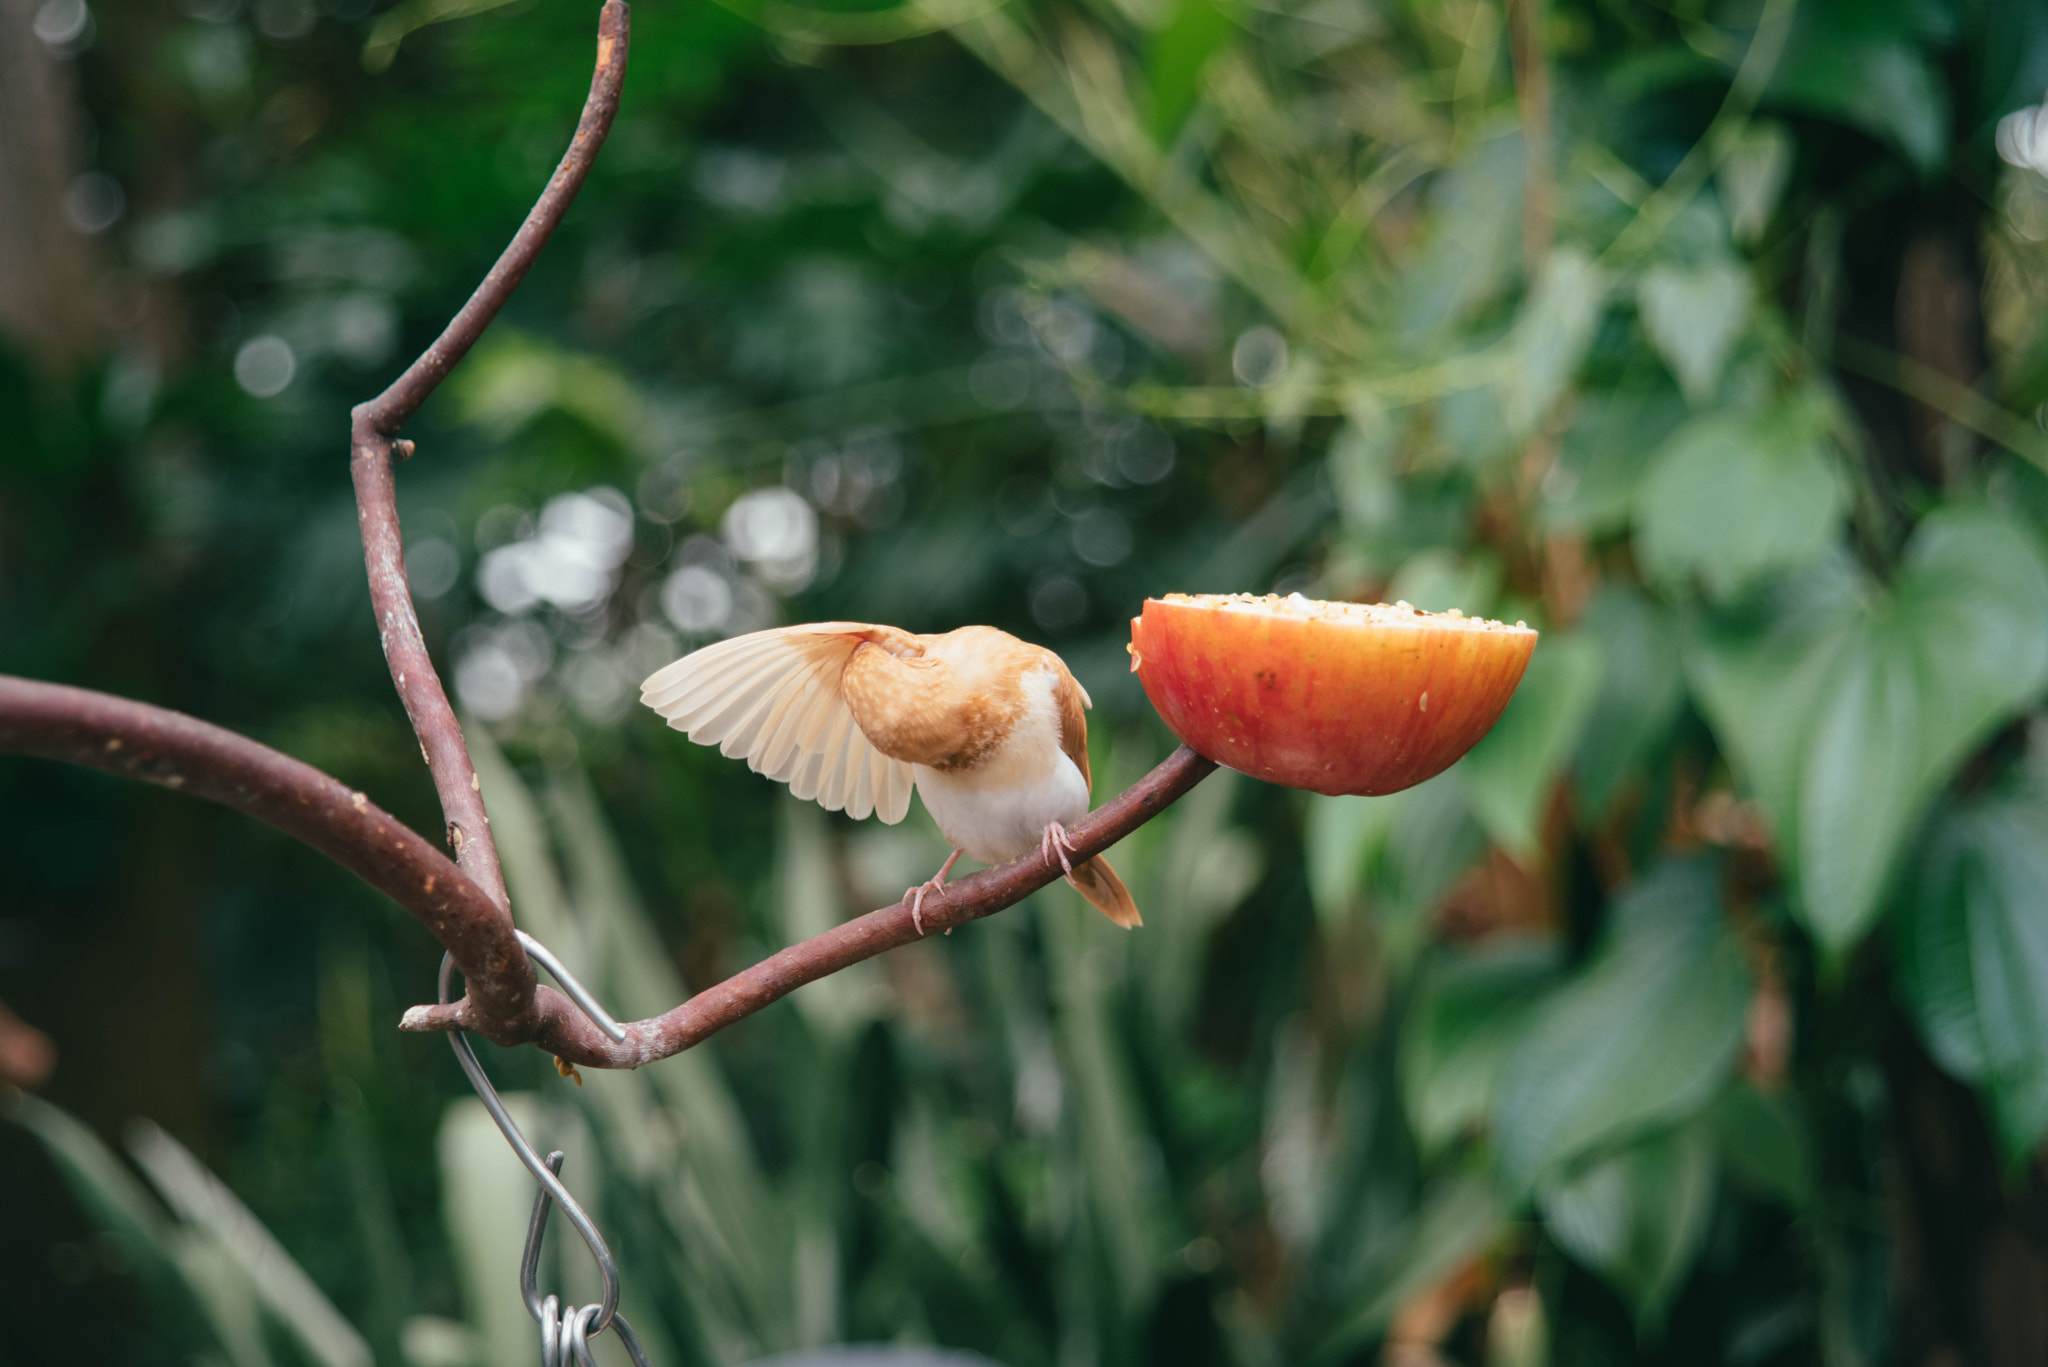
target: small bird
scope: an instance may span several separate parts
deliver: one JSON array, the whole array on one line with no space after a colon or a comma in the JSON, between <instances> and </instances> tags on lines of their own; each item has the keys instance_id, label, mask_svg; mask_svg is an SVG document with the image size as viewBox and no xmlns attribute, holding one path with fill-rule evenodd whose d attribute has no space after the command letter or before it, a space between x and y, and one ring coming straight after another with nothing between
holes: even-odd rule
<instances>
[{"instance_id":1,"label":"small bird","mask_svg":"<svg viewBox=\"0 0 2048 1367\"><path fill-rule=\"evenodd\" d=\"M645 680L641 699L694 742L710 745L789 787L796 796L859 819L875 814L890 825L905 818L913 785L953 850L934 877L904 893L922 935L921 901L944 888L944 878L963 853L988 865L1009 861L1037 846L1048 862L1056 858L1081 896L1122 927L1142 924L1129 890L1100 855L1077 863L1065 826L1089 811L1090 779L1085 714L1090 698L1057 655L989 626L970 626L933 636L881 625L828 622L768 629L718 642L674 661Z\"/></svg>"}]
</instances>

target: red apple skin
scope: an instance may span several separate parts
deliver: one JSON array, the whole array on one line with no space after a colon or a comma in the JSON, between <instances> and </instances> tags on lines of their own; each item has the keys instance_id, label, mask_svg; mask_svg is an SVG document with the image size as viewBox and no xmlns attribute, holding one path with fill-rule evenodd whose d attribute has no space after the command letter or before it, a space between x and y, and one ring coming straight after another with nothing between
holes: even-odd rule
<instances>
[{"instance_id":1,"label":"red apple skin","mask_svg":"<svg viewBox=\"0 0 2048 1367\"><path fill-rule=\"evenodd\" d=\"M1326 794L1386 795L1421 782L1445 770L1492 728L1518 685L1538 639L1534 629L1392 606L1313 602L1303 598L1171 595L1147 601L1132 625L1133 670L1170 729L1199 754L1254 777Z\"/></svg>"}]
</instances>

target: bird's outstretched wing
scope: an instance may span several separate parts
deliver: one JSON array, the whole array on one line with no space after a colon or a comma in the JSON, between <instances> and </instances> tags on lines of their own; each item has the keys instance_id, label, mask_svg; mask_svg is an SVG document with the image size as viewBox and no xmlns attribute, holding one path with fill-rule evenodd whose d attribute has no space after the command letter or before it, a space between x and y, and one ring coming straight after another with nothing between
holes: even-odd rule
<instances>
[{"instance_id":1,"label":"bird's outstretched wing","mask_svg":"<svg viewBox=\"0 0 2048 1367\"><path fill-rule=\"evenodd\" d=\"M771 629L725 640L689 654L653 674L642 684L642 700L695 742L718 746L724 756L745 758L752 769L789 786L796 796L861 819L873 813L891 825L904 819L915 782L911 766L878 752L857 725L841 690L841 676L854 651L867 642L901 655L919 650L918 637L891 627L843 621Z\"/></svg>"}]
</instances>

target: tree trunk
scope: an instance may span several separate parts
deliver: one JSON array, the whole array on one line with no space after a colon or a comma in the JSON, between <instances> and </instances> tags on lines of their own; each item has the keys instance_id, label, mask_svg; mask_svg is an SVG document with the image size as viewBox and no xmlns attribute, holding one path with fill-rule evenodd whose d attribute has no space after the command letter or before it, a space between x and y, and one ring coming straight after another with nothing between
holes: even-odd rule
<instances>
[{"instance_id":1,"label":"tree trunk","mask_svg":"<svg viewBox=\"0 0 2048 1367\"><path fill-rule=\"evenodd\" d=\"M79 170L80 119L74 75L68 58L57 55L36 34L34 24L42 0L0 0L0 341L27 354L45 373L67 369L92 351L96 338L93 290L93 255L89 239L71 226L64 209L65 196Z\"/></svg>"}]
</instances>

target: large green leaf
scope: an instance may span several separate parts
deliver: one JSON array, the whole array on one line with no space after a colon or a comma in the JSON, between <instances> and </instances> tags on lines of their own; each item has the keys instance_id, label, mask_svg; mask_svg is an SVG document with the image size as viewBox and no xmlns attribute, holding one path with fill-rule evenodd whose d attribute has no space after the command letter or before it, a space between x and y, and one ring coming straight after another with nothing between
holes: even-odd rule
<instances>
[{"instance_id":1,"label":"large green leaf","mask_svg":"<svg viewBox=\"0 0 2048 1367\"><path fill-rule=\"evenodd\" d=\"M1649 1332L1659 1329L1670 1300L1695 1262L1706 1234L1715 1188L1715 1149L1703 1127L1696 1124L1659 1134L1543 1185L1538 1198L1547 1231L1570 1253L1601 1276L1631 1303L1640 1329Z\"/></svg>"},{"instance_id":2,"label":"large green leaf","mask_svg":"<svg viewBox=\"0 0 2048 1367\"><path fill-rule=\"evenodd\" d=\"M1383 939L1382 948L1396 965L1407 962L1424 938L1426 915L1448 889L1485 852L1485 837L1471 814L1467 797L1455 778L1443 775L1401 792L1379 797L1310 795L1305 841L1310 891L1321 918L1332 923L1360 905L1368 906Z\"/></svg>"},{"instance_id":3,"label":"large green leaf","mask_svg":"<svg viewBox=\"0 0 2048 1367\"><path fill-rule=\"evenodd\" d=\"M1575 403L1572 422L1563 435L1556 462L1539 485L1541 521L1554 530L1599 533L1624 527L1630 519L1637 486L1660 448L1692 416L1682 394L1660 369L1645 360L1630 384L1586 393Z\"/></svg>"},{"instance_id":4,"label":"large green leaf","mask_svg":"<svg viewBox=\"0 0 2048 1367\"><path fill-rule=\"evenodd\" d=\"M1502 380L1501 409L1508 428L1513 434L1526 434L1541 420L1576 372L1591 343L1607 291L1609 276L1582 251L1574 248L1559 248L1549 257L1516 325L1511 344L1515 358Z\"/></svg>"},{"instance_id":5,"label":"large green leaf","mask_svg":"<svg viewBox=\"0 0 2048 1367\"><path fill-rule=\"evenodd\" d=\"M1728 1087L1708 1110L1705 1121L1713 1136L1720 1159L1733 1177L1799 1211L1809 1208L1816 1190L1814 1138L1794 1097L1786 1092L1763 1092L1743 1081Z\"/></svg>"},{"instance_id":6,"label":"large green leaf","mask_svg":"<svg viewBox=\"0 0 2048 1367\"><path fill-rule=\"evenodd\" d=\"M1519 233L1525 148L1517 130L1476 142L1462 160L1434 180L1428 195L1432 226L1428 241L1403 264L1393 309L1399 344L1403 349L1424 346L1451 325L1497 299L1517 264L1514 246Z\"/></svg>"},{"instance_id":7,"label":"large green leaf","mask_svg":"<svg viewBox=\"0 0 2048 1367\"><path fill-rule=\"evenodd\" d=\"M1598 646L1602 661L1599 691L1591 707L1600 724L1584 727L1572 763L1577 788L1587 817L1599 820L1623 779L1669 729L1683 701L1683 678L1679 662L1676 623L1645 595L1623 584L1604 588L1587 607L1581 628Z\"/></svg>"},{"instance_id":8,"label":"large green leaf","mask_svg":"<svg viewBox=\"0 0 2048 1367\"><path fill-rule=\"evenodd\" d=\"M1703 1106L1726 1079L1741 1046L1750 979L1722 917L1713 866L1705 861L1663 865L1638 881L1614 906L1607 940L1591 964L1548 997L1503 1063L1492 1113L1501 1171L1510 1189L1518 1191L1585 1153L1638 1132L1685 1118Z\"/></svg>"},{"instance_id":9,"label":"large green leaf","mask_svg":"<svg viewBox=\"0 0 2048 1367\"><path fill-rule=\"evenodd\" d=\"M1305 1358L1312 1364L1348 1362L1362 1343L1381 1334L1403 1305L1456 1270L1496 1237L1507 1220L1497 1195L1482 1182L1458 1177L1429 1192L1401 1230L1374 1251L1359 1284L1345 1298L1348 1307Z\"/></svg>"},{"instance_id":10,"label":"large green leaf","mask_svg":"<svg viewBox=\"0 0 2048 1367\"><path fill-rule=\"evenodd\" d=\"M1999 515L1980 508L1948 508L1929 515L1913 537L1890 593L1875 589L1840 558L1825 561L1745 617L1697 622L1686 653L1692 684L1724 743L1765 807L1798 886L1798 911L1825 948L1838 954L1865 932L1876 913L1899 846L1926 800L1980 738L2037 693L2048 678L2048 570L2033 539Z\"/></svg>"},{"instance_id":11,"label":"large green leaf","mask_svg":"<svg viewBox=\"0 0 2048 1367\"><path fill-rule=\"evenodd\" d=\"M1903 995L1933 1053L1945 1068L1983 1087L2004 1149L2015 1162L2032 1152L2048 1129L2048 801L2031 794L1947 814L1935 827L1901 909L1897 963Z\"/></svg>"},{"instance_id":12,"label":"large green leaf","mask_svg":"<svg viewBox=\"0 0 2048 1367\"><path fill-rule=\"evenodd\" d=\"M1637 284L1638 310L1646 333L1672 370L1689 400L1700 405L1712 399L1724 366L1750 315L1753 289L1748 270L1736 259L1719 255L1693 267L1664 262L1647 269Z\"/></svg>"},{"instance_id":13,"label":"large green leaf","mask_svg":"<svg viewBox=\"0 0 2048 1367\"><path fill-rule=\"evenodd\" d=\"M1947 7L1922 5L1913 0L1809 0L1797 9L1794 33L1768 84L1768 101L1809 111L1855 128L1895 148L1923 174L1938 171L1947 157L1950 96L1927 40L1942 38L1939 21L1929 22Z\"/></svg>"},{"instance_id":14,"label":"large green leaf","mask_svg":"<svg viewBox=\"0 0 2048 1367\"><path fill-rule=\"evenodd\" d=\"M1519 859L1533 858L1539 848L1543 806L1584 725L1601 682L1601 659L1597 644L1583 633L1548 633L1540 643L1522 681L1499 722L1455 768L1476 817L1492 839Z\"/></svg>"},{"instance_id":15,"label":"large green leaf","mask_svg":"<svg viewBox=\"0 0 2048 1367\"><path fill-rule=\"evenodd\" d=\"M1755 415L1716 413L1690 422L1664 446L1638 488L1635 506L1638 558L1647 576L1672 587L1697 579L1711 596L1722 601L1737 596L1765 574L1810 563L1823 550L1843 508L1845 495L1824 441L1825 413L1816 403L1795 401Z\"/></svg>"},{"instance_id":16,"label":"large green leaf","mask_svg":"<svg viewBox=\"0 0 2048 1367\"><path fill-rule=\"evenodd\" d=\"M1437 1148L1483 1119L1497 1083L1502 1060L1526 1026L1542 990L1557 971L1556 947L1540 941L1518 940L1433 964L1424 975L1402 1027L1399 1066L1403 1098L1418 1144L1426 1150Z\"/></svg>"}]
</instances>

